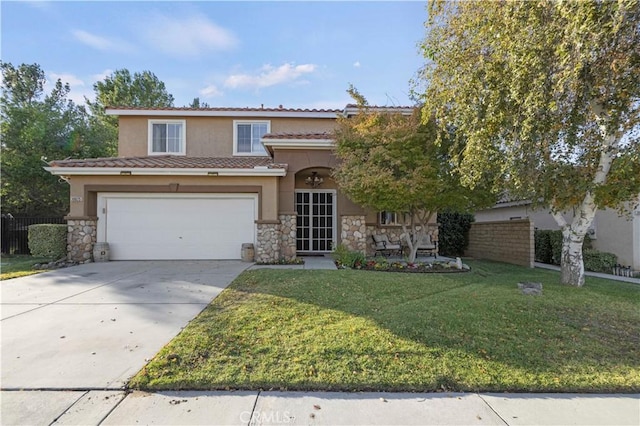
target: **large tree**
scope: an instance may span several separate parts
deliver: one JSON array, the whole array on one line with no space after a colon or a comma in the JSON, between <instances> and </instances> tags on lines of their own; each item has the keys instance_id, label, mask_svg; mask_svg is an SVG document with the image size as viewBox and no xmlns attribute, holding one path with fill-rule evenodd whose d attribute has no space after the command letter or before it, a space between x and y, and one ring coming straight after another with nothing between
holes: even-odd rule
<instances>
[{"instance_id":1,"label":"large tree","mask_svg":"<svg viewBox=\"0 0 640 426\"><path fill-rule=\"evenodd\" d=\"M640 79L640 7L637 0L613 1L570 1L434 2L430 5L426 36L422 48L427 61L419 76L415 89L425 103L423 120L434 118L443 130L455 127L460 138L454 145L454 152L461 154L458 169L469 186L477 185L489 175L502 177L492 183L517 197L528 198L538 205L550 207L563 235L561 282L577 286L584 285L582 242L598 209L606 207L618 208L626 202L636 200L640 191ZM564 220L563 211L574 211L572 222Z\"/></svg>"},{"instance_id":2,"label":"large tree","mask_svg":"<svg viewBox=\"0 0 640 426\"><path fill-rule=\"evenodd\" d=\"M26 216L55 216L67 213L69 200L68 185L44 170L46 160L71 157L78 158L101 156L107 151L99 133L89 125L89 115L83 107L79 107L68 99L69 85L57 80L49 92L45 94L46 80L43 70L36 64L25 64L15 67L9 63L1 63L3 85L1 98L2 106L0 131L2 143L1 171L2 175L1 191L3 212Z\"/></svg>"},{"instance_id":3,"label":"large tree","mask_svg":"<svg viewBox=\"0 0 640 426\"><path fill-rule=\"evenodd\" d=\"M96 82L93 86L95 94L95 101L86 100L92 114L91 125L94 130L100 133L109 140L110 152L114 156L117 152L118 126L118 118L114 116L105 116L105 107L141 107L152 108L173 107L174 96L168 92L164 83L156 75L149 71L131 73L128 69L120 69L113 72L103 80Z\"/></svg>"},{"instance_id":4,"label":"large tree","mask_svg":"<svg viewBox=\"0 0 640 426\"><path fill-rule=\"evenodd\" d=\"M459 176L454 168L447 141L436 145L436 131L432 122L422 123L419 107L408 116L395 111L369 107L365 99L353 87L349 91L359 104L359 112L356 116L338 118L337 127L334 134L339 163L332 174L343 192L354 202L378 211L392 211L405 213L405 219L402 223L404 238L409 249L409 261L415 261L419 241L423 238L429 222L440 209L466 210L491 204L492 199L487 192L479 187L472 191L460 185Z\"/></svg>"}]
</instances>

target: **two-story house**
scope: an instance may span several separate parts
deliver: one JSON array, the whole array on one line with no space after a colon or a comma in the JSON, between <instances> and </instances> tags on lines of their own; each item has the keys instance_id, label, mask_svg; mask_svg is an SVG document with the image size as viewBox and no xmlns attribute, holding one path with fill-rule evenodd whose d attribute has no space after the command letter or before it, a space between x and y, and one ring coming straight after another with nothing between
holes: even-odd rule
<instances>
[{"instance_id":1,"label":"two-story house","mask_svg":"<svg viewBox=\"0 0 640 426\"><path fill-rule=\"evenodd\" d=\"M257 261L266 262L293 258L298 255L328 253L340 242L355 250L369 251L370 235L375 232L392 233L397 238L401 232L393 214L369 211L352 202L342 194L329 174L336 163L331 136L338 114L355 114L355 108L348 107L344 110L319 110L276 108L160 108L109 108L105 113L119 117L118 158L52 161L46 169L67 181L70 186L69 239L69 258L80 261L90 259L94 242L108 242L112 260L173 259L240 259L242 244L253 242ZM395 108L400 112L410 112L409 108Z\"/></svg>"}]
</instances>

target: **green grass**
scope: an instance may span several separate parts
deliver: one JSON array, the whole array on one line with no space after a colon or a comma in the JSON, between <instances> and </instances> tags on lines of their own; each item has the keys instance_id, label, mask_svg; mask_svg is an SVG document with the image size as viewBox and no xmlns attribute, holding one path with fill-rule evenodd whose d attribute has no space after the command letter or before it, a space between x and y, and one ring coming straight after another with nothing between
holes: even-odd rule
<instances>
[{"instance_id":1,"label":"green grass","mask_svg":"<svg viewBox=\"0 0 640 426\"><path fill-rule=\"evenodd\" d=\"M588 277L584 289L560 286L558 272L530 269L492 262L470 262L473 272L462 274L406 274L345 270L335 271L256 270L244 273L131 380L130 386L145 389L240 389L434 391L636 392L640 391L640 286ZM543 296L523 296L516 287L518 281L536 281L544 283Z\"/></svg>"},{"instance_id":2,"label":"green grass","mask_svg":"<svg viewBox=\"0 0 640 426\"><path fill-rule=\"evenodd\" d=\"M34 264L39 263L48 262L52 259L35 257L28 255L2 255L0 269L0 280L5 280L44 272L44 270L33 270L32 268Z\"/></svg>"}]
</instances>

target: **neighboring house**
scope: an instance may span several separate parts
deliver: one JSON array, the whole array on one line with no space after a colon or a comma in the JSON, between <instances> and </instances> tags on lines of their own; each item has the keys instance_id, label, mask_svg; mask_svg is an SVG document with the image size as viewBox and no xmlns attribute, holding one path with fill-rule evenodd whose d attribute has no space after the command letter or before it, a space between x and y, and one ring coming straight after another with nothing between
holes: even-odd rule
<instances>
[{"instance_id":1,"label":"neighboring house","mask_svg":"<svg viewBox=\"0 0 640 426\"><path fill-rule=\"evenodd\" d=\"M367 210L353 203L342 194L331 177L331 171L336 163L332 133L339 114L356 114L356 109L349 106L343 110L316 110L276 108L159 108L109 108L105 113L119 117L118 158L52 161L46 170L66 180L70 184L69 257L75 260L90 260L94 242L109 242L111 259L240 259L242 244L254 243L256 261L267 262L292 259L297 255L329 253L340 242L355 250L372 252L372 233L388 233L396 240L402 232L393 215ZM400 113L411 113L411 108L383 108Z\"/></svg>"},{"instance_id":2,"label":"neighboring house","mask_svg":"<svg viewBox=\"0 0 640 426\"><path fill-rule=\"evenodd\" d=\"M635 210L629 215L621 215L615 209L606 209L597 211L594 221L589 231L593 248L600 251L613 253L617 255L619 264L630 266L636 271L640 270L640 206L636 206ZM558 226L548 209L533 209L530 201L515 201L507 199L502 199L492 208L476 212L475 217L476 222L484 222L510 220L529 218L534 222L534 226L538 229L559 230ZM565 212L565 217L568 221L572 220L572 214Z\"/></svg>"}]
</instances>

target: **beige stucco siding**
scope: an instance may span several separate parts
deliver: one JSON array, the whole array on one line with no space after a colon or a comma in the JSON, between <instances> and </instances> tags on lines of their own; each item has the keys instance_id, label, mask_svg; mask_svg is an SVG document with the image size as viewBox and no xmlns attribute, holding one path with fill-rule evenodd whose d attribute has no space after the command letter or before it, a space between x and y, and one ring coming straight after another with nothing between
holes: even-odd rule
<instances>
[{"instance_id":1,"label":"beige stucco siding","mask_svg":"<svg viewBox=\"0 0 640 426\"><path fill-rule=\"evenodd\" d=\"M229 157L233 155L233 122L238 118L228 117L186 117L176 116L169 119L174 120L186 120L186 155L193 157ZM122 116L119 122L119 147L118 156L123 157L136 157L148 155L148 126L149 120L161 120L169 118L151 116L146 117ZM335 126L335 120L331 119L305 118L280 118L242 117L241 121L270 121L270 133L331 132Z\"/></svg>"},{"instance_id":2,"label":"beige stucco siding","mask_svg":"<svg viewBox=\"0 0 640 426\"><path fill-rule=\"evenodd\" d=\"M260 208L259 215L261 220L276 220L278 216L277 200L278 196L278 177L268 177L178 176L71 176L69 180L71 193L70 217L95 216L95 193L100 192L151 192L182 193L189 192L193 193L238 192L251 192L258 193Z\"/></svg>"}]
</instances>

